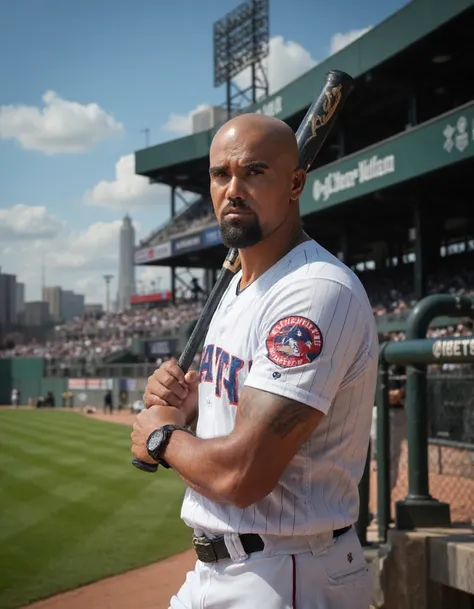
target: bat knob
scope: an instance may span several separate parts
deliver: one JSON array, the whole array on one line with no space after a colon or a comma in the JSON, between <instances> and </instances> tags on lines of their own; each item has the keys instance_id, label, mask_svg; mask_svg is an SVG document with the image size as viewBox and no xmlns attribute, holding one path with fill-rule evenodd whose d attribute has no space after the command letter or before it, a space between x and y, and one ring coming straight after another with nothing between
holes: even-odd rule
<instances>
[{"instance_id":1,"label":"bat knob","mask_svg":"<svg viewBox=\"0 0 474 609\"><path fill-rule=\"evenodd\" d=\"M148 473L153 473L157 471L158 469L158 464L153 464L142 461L136 458L132 459L132 464L137 468Z\"/></svg>"}]
</instances>

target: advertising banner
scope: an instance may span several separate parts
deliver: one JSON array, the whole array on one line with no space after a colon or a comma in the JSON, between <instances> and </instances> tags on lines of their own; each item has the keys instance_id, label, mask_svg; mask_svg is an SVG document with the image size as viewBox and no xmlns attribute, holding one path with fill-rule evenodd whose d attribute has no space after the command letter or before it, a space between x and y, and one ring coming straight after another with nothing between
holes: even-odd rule
<instances>
[{"instance_id":1,"label":"advertising banner","mask_svg":"<svg viewBox=\"0 0 474 609\"><path fill-rule=\"evenodd\" d=\"M165 243L161 243L147 248L143 248L135 252L134 258L135 264L144 264L158 260L167 258L171 256L172 249L170 241Z\"/></svg>"}]
</instances>

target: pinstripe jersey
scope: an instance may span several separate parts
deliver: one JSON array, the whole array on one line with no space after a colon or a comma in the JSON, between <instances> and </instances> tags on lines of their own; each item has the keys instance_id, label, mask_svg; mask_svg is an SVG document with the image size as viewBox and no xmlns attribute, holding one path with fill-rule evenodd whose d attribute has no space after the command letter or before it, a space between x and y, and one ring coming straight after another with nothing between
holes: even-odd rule
<instances>
[{"instance_id":1,"label":"pinstripe jersey","mask_svg":"<svg viewBox=\"0 0 474 609\"><path fill-rule=\"evenodd\" d=\"M358 277L338 259L314 241L308 241L296 247L243 291L238 292L239 273L231 282L214 315L205 340L200 368L198 436L204 438L228 435L233 429L240 394L245 385L294 399L322 411L325 415L317 428L288 465L274 490L264 499L244 509L212 501L187 488L181 514L186 524L198 531L213 535L234 532L285 535L306 535L340 528L357 521L359 507L358 486L366 460L377 376L378 340L374 316L366 293Z\"/></svg>"}]
</instances>

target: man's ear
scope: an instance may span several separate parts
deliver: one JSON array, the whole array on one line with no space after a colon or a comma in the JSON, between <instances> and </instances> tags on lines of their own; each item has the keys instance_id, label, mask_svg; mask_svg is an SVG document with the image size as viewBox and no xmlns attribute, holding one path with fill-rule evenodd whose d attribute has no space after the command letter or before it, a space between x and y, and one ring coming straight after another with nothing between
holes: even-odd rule
<instances>
[{"instance_id":1,"label":"man's ear","mask_svg":"<svg viewBox=\"0 0 474 609\"><path fill-rule=\"evenodd\" d=\"M291 201L296 201L300 198L304 188L306 181L306 172L302 169L296 169L293 173L293 181L291 193L290 198Z\"/></svg>"}]
</instances>

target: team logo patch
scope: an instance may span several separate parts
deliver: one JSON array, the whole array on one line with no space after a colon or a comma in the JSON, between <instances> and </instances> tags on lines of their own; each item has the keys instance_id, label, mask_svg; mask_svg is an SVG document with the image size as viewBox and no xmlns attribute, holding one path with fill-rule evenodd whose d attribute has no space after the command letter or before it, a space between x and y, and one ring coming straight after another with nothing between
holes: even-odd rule
<instances>
[{"instance_id":1,"label":"team logo patch","mask_svg":"<svg viewBox=\"0 0 474 609\"><path fill-rule=\"evenodd\" d=\"M314 361L321 353L323 341L321 332L317 325L307 318L299 316L291 316L280 320L273 326L267 338L266 342L268 358L274 363L281 367L288 368L299 366Z\"/></svg>"}]
</instances>

